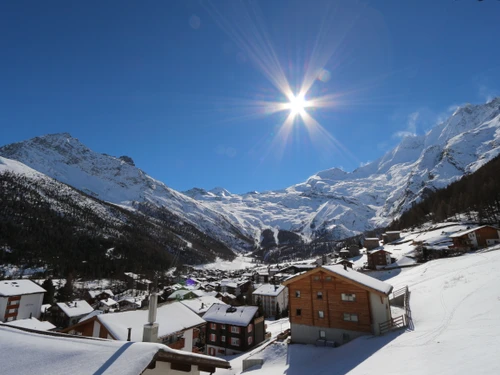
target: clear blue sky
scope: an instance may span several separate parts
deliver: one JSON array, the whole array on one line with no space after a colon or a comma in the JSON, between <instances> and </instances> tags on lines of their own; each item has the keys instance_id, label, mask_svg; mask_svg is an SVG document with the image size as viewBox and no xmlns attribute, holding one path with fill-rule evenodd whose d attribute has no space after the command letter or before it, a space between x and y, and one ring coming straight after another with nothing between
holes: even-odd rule
<instances>
[{"instance_id":1,"label":"clear blue sky","mask_svg":"<svg viewBox=\"0 0 500 375\"><path fill-rule=\"evenodd\" d=\"M147 173L180 191L196 186L209 189L219 185L235 193L283 188L301 181L320 170L336 167L351 171L363 163L376 159L399 142L401 135L408 133L422 134L455 105L466 102L479 103L500 94L500 1L488 0L481 2L471 0L295 1L291 0L255 1L243 6L237 0L121 1L19 1L0 1L0 145L6 144L50 133L69 132L93 150L117 156L128 155ZM296 117L286 145L277 138L288 111L266 114L256 101L288 101L272 81L280 66L293 90L300 87L307 66L321 66L329 72L313 83L306 100L323 95L337 95L336 105L306 110L325 129L322 135L310 138L302 119Z\"/></svg>"}]
</instances>

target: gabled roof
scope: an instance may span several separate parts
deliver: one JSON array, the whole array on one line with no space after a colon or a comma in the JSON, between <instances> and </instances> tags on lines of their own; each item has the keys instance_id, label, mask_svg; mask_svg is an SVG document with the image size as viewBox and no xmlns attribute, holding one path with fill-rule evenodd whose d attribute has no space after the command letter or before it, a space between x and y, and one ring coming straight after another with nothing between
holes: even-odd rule
<instances>
[{"instance_id":1,"label":"gabled roof","mask_svg":"<svg viewBox=\"0 0 500 375\"><path fill-rule=\"evenodd\" d=\"M63 312L66 316L71 317L79 316L89 314L94 310L86 301L82 300L76 300L71 302L58 302L57 305Z\"/></svg>"},{"instance_id":2,"label":"gabled roof","mask_svg":"<svg viewBox=\"0 0 500 375\"><path fill-rule=\"evenodd\" d=\"M128 328L132 328L131 335L131 341L142 341L143 337L143 327L148 321L148 310L133 310L135 311L118 312L107 314L101 314L96 317L99 321L116 340L127 340ZM189 329L206 323L201 317L179 302L174 302L158 307L156 322L159 324L158 333L159 338Z\"/></svg>"},{"instance_id":3,"label":"gabled roof","mask_svg":"<svg viewBox=\"0 0 500 375\"><path fill-rule=\"evenodd\" d=\"M250 324L258 310L258 306L230 306L223 304L215 304L204 314L204 319L208 322L240 326L246 327Z\"/></svg>"},{"instance_id":4,"label":"gabled roof","mask_svg":"<svg viewBox=\"0 0 500 375\"><path fill-rule=\"evenodd\" d=\"M270 284L263 284L252 293L255 295L276 296L277 296L285 289L285 285L275 285L277 286Z\"/></svg>"},{"instance_id":5,"label":"gabled roof","mask_svg":"<svg viewBox=\"0 0 500 375\"><path fill-rule=\"evenodd\" d=\"M202 297L186 300L179 301L184 305L194 312L198 314L202 314L209 310L210 307L214 304L224 304L223 302L211 295L207 295Z\"/></svg>"},{"instance_id":6,"label":"gabled roof","mask_svg":"<svg viewBox=\"0 0 500 375\"><path fill-rule=\"evenodd\" d=\"M107 290L90 290L88 291L89 295L91 298L95 298L99 295L103 293L104 293L112 297L114 296L113 292L109 289L105 289Z\"/></svg>"},{"instance_id":7,"label":"gabled roof","mask_svg":"<svg viewBox=\"0 0 500 375\"><path fill-rule=\"evenodd\" d=\"M138 342L124 342L91 338L48 332L38 332L0 324L0 360L2 374L16 374L20 373L33 374L60 374L85 375L91 374L110 375L141 375L154 360L166 362L179 363L217 368L230 368L229 363L222 359L207 356L173 349L161 344Z\"/></svg>"},{"instance_id":8,"label":"gabled roof","mask_svg":"<svg viewBox=\"0 0 500 375\"><path fill-rule=\"evenodd\" d=\"M45 293L46 291L41 287L37 284L30 280L26 280L20 279L22 280L4 280L0 281L0 296L13 296L30 294Z\"/></svg>"},{"instance_id":9,"label":"gabled roof","mask_svg":"<svg viewBox=\"0 0 500 375\"><path fill-rule=\"evenodd\" d=\"M379 280L360 272L354 270L350 268L345 269L342 265L334 265L332 266L324 266L318 267L313 270L304 273L293 277L283 282L284 285L288 285L312 274L323 271L341 279L354 284L362 288L378 294L388 295L392 292L393 286L385 282Z\"/></svg>"},{"instance_id":10,"label":"gabled roof","mask_svg":"<svg viewBox=\"0 0 500 375\"><path fill-rule=\"evenodd\" d=\"M448 236L448 237L453 238L461 237L461 236L474 232L478 230L486 227L490 227L499 231L500 231L500 229L490 225L484 225L482 226L477 227L467 230L458 232Z\"/></svg>"},{"instance_id":11,"label":"gabled roof","mask_svg":"<svg viewBox=\"0 0 500 375\"><path fill-rule=\"evenodd\" d=\"M16 320L10 322L6 322L5 324L11 326L26 328L27 328L40 331L47 331L57 328L53 324L47 321L40 321L37 319L32 317L32 318Z\"/></svg>"},{"instance_id":12,"label":"gabled roof","mask_svg":"<svg viewBox=\"0 0 500 375\"><path fill-rule=\"evenodd\" d=\"M384 249L376 249L368 251L369 254L374 254L378 252L384 252L389 254L393 254L392 253Z\"/></svg>"}]
</instances>

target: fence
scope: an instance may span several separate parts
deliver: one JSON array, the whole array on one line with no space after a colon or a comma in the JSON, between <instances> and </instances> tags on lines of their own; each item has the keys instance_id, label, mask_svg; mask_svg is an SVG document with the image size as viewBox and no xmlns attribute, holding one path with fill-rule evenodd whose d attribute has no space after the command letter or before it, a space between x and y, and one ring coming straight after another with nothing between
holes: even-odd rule
<instances>
[{"instance_id":1,"label":"fence","mask_svg":"<svg viewBox=\"0 0 500 375\"><path fill-rule=\"evenodd\" d=\"M410 294L408 286L397 290L392 293L392 298L389 300L395 305L401 305L404 309L404 314L400 316L389 320L379 324L379 331L381 335L393 329L405 327L412 327L412 319L410 305Z\"/></svg>"}]
</instances>

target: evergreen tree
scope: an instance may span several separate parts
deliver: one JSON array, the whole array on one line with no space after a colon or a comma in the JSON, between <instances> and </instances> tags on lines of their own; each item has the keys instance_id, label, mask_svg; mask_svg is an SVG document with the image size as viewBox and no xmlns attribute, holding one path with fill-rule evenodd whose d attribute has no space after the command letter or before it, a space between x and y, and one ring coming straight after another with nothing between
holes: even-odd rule
<instances>
[{"instance_id":1,"label":"evergreen tree","mask_svg":"<svg viewBox=\"0 0 500 375\"><path fill-rule=\"evenodd\" d=\"M43 300L43 304L51 304L51 306L54 302L55 287L53 284L52 278L48 278L42 283L41 287L47 291L45 292Z\"/></svg>"},{"instance_id":2,"label":"evergreen tree","mask_svg":"<svg viewBox=\"0 0 500 375\"><path fill-rule=\"evenodd\" d=\"M276 302L276 310L275 319L277 320L281 319L282 315L281 314L281 310L278 302Z\"/></svg>"},{"instance_id":3,"label":"evergreen tree","mask_svg":"<svg viewBox=\"0 0 500 375\"><path fill-rule=\"evenodd\" d=\"M262 301L260 297L258 297L257 302L258 312L259 316L264 316L264 310L262 305Z\"/></svg>"}]
</instances>

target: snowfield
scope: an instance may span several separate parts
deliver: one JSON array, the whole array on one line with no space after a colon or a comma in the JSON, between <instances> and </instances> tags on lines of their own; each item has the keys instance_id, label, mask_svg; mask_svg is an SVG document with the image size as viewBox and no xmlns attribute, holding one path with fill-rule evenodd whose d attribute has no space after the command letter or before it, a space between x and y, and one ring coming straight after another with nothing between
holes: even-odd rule
<instances>
[{"instance_id":1,"label":"snowfield","mask_svg":"<svg viewBox=\"0 0 500 375\"><path fill-rule=\"evenodd\" d=\"M386 280L396 289L408 285L411 292L410 304L414 323L406 330L401 330L377 337L367 336L359 338L339 348L328 348L309 345L274 343L262 349L256 349L253 354L247 354L231 359L232 370L217 370L219 375L241 374L241 360L249 356L265 359L264 364L245 371L249 374L270 375L284 374L291 375L338 375L342 374L361 375L439 374L444 375L500 374L500 250L500 245L484 251L453 258L432 261L417 267L392 272L397 275Z\"/></svg>"}]
</instances>

